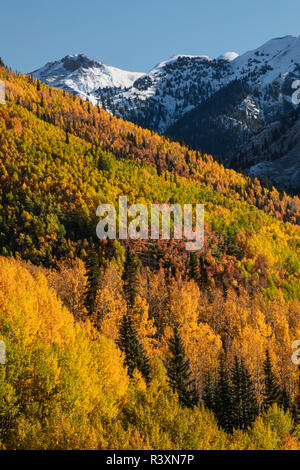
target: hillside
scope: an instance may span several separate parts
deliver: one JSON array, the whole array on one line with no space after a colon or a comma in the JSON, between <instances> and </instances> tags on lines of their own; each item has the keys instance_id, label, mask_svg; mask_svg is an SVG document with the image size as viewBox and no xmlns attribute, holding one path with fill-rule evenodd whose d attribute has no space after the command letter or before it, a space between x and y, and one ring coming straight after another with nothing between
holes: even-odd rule
<instances>
[{"instance_id":1,"label":"hillside","mask_svg":"<svg viewBox=\"0 0 300 470\"><path fill-rule=\"evenodd\" d=\"M0 287L0 336L7 344L7 369L0 369L0 445L7 448L190 449L265 449L298 448L300 429L296 427L299 412L298 367L291 361L292 343L300 335L300 217L299 200L224 167L208 155L195 151L128 122L123 121L69 93L51 88L41 82L0 67L0 79L6 83L7 101L0 108ZM191 254L177 241L99 242L96 238L96 207L103 202L117 205L119 195L127 195L130 203L203 203L205 207L205 245L203 250ZM171 381L172 340L177 339L184 352L194 385L181 390ZM236 376L245 378L243 405L247 410L245 417L239 414ZM274 376L275 387L272 393L266 389L266 360ZM128 354L127 344L135 345L134 353ZM226 381L227 395L220 391ZM230 406L225 405L229 395Z\"/></svg>"},{"instance_id":2,"label":"hillside","mask_svg":"<svg viewBox=\"0 0 300 470\"><path fill-rule=\"evenodd\" d=\"M253 50L239 56L235 53L226 53L215 59L205 56L176 55L160 63L149 72L128 80L128 72L120 72L121 80L114 80L114 74L108 73L109 67L102 64L96 65L97 71L95 78L95 63L84 56L68 56L60 61L49 64L33 72L33 76L42 80L49 84L72 92L99 105L113 114L176 139L182 140L196 148L219 156L228 167L239 150L246 154L244 147L251 137L268 125L291 112L295 106L292 102L292 82L299 79L300 63L300 38L295 36L287 36L273 39ZM297 183L289 179L288 175L292 170L293 166L288 158L281 168L282 180L279 172L273 180L272 161L269 151L269 178L272 182L293 192L297 192ZM237 81L248 86L248 92L240 96L237 103L235 93L231 94L230 85ZM227 107L224 109L222 99L218 107L218 93L227 90ZM199 123L205 120L209 110L209 127L205 126L198 133ZM265 172L258 165L255 175L265 177ZM212 109L209 105L211 98L217 104ZM70 70L65 70L64 62L70 63ZM251 162L251 157L249 162L243 162L249 169ZM224 136L224 146L219 135ZM233 168L242 168L237 163ZM107 79L107 74L113 78Z\"/></svg>"}]
</instances>

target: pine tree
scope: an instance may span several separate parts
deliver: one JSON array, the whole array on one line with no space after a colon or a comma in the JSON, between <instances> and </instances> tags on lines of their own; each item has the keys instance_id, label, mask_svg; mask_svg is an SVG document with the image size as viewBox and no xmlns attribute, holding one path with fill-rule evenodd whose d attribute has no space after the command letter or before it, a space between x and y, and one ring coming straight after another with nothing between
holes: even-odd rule
<instances>
[{"instance_id":1,"label":"pine tree","mask_svg":"<svg viewBox=\"0 0 300 470\"><path fill-rule=\"evenodd\" d=\"M264 376L265 376L264 381L264 407L266 408L279 401L279 389L277 384L277 380L273 372L273 369L268 349L266 352L266 359L263 364Z\"/></svg>"},{"instance_id":2,"label":"pine tree","mask_svg":"<svg viewBox=\"0 0 300 470\"><path fill-rule=\"evenodd\" d=\"M201 277L199 265L198 260L196 254L192 252L190 256L190 276L199 286L201 282Z\"/></svg>"},{"instance_id":3,"label":"pine tree","mask_svg":"<svg viewBox=\"0 0 300 470\"><path fill-rule=\"evenodd\" d=\"M240 364L241 376L241 394L242 412L241 429L246 430L252 423L258 415L258 408L255 391L252 379L249 373L242 360Z\"/></svg>"},{"instance_id":4,"label":"pine tree","mask_svg":"<svg viewBox=\"0 0 300 470\"><path fill-rule=\"evenodd\" d=\"M97 293L100 287L101 277L101 271L104 266L103 258L101 252L92 247L89 251L87 257L85 261L86 274L87 280L85 292L85 305L90 315L95 314L95 308Z\"/></svg>"},{"instance_id":5,"label":"pine tree","mask_svg":"<svg viewBox=\"0 0 300 470\"><path fill-rule=\"evenodd\" d=\"M146 356L143 347L139 342L136 330L133 324L132 319L130 314L125 314L123 316L119 331L119 337L117 343L120 348L125 354L125 364L128 369L128 375L132 377L134 369L138 369L145 379L146 383L149 383L151 379L150 373L150 369L149 360Z\"/></svg>"},{"instance_id":6,"label":"pine tree","mask_svg":"<svg viewBox=\"0 0 300 470\"><path fill-rule=\"evenodd\" d=\"M139 290L139 275L138 277L140 263L138 258L132 252L128 246L126 252L126 257L124 265L124 269L122 278L123 280L123 287L125 296L127 301L128 309L130 311L134 304L135 299L137 294Z\"/></svg>"},{"instance_id":7,"label":"pine tree","mask_svg":"<svg viewBox=\"0 0 300 470\"><path fill-rule=\"evenodd\" d=\"M288 390L285 384L280 392L279 403L279 404L283 409L285 412L291 409L291 398Z\"/></svg>"},{"instance_id":8,"label":"pine tree","mask_svg":"<svg viewBox=\"0 0 300 470\"><path fill-rule=\"evenodd\" d=\"M239 429L243 429L243 403L242 380L242 374L241 365L239 360L237 356L235 356L234 361L234 365L232 369L231 379L232 385L232 392L233 416L232 416L234 428Z\"/></svg>"},{"instance_id":9,"label":"pine tree","mask_svg":"<svg viewBox=\"0 0 300 470\"><path fill-rule=\"evenodd\" d=\"M208 284L208 276L207 271L206 264L203 258L201 256L200 259L200 286L203 290Z\"/></svg>"},{"instance_id":10,"label":"pine tree","mask_svg":"<svg viewBox=\"0 0 300 470\"><path fill-rule=\"evenodd\" d=\"M172 389L177 392L180 402L185 406L191 408L198 403L199 398L196 391L195 384L195 380L190 378L192 373L190 369L190 365L189 360L185 358L185 352L183 343L178 331L177 327L174 327L173 333L173 337L170 338L168 343L169 345L170 356L166 364L168 379L169 377L169 383Z\"/></svg>"},{"instance_id":11,"label":"pine tree","mask_svg":"<svg viewBox=\"0 0 300 470\"><path fill-rule=\"evenodd\" d=\"M225 364L225 359L223 355L220 360L219 377L216 388L215 399L215 414L217 418L219 425L227 432L232 432L233 428L233 412L232 393L232 389L229 376L229 372Z\"/></svg>"},{"instance_id":12,"label":"pine tree","mask_svg":"<svg viewBox=\"0 0 300 470\"><path fill-rule=\"evenodd\" d=\"M214 385L211 374L209 371L206 375L204 390L203 397L203 401L206 408L214 412L215 410L215 394Z\"/></svg>"}]
</instances>

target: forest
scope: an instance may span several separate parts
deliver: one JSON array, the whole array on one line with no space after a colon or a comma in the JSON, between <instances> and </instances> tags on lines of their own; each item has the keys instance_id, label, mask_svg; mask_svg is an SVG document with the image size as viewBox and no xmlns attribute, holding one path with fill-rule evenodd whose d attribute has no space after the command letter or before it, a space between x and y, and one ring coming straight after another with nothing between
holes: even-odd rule
<instances>
[{"instance_id":1,"label":"forest","mask_svg":"<svg viewBox=\"0 0 300 470\"><path fill-rule=\"evenodd\" d=\"M293 342L300 339L300 200L258 180L225 168L212 157L120 119L66 92L53 89L29 76L20 75L0 65L0 79L6 84L6 103L0 106L0 339L6 343L7 363L0 365L0 449L89 449L300 450L300 367L292 361ZM129 204L142 203L149 207L152 203L205 204L205 242L202 251L187 252L182 241L173 240L99 241L96 236L96 208L102 203L118 204L118 197L127 195Z\"/></svg>"}]
</instances>

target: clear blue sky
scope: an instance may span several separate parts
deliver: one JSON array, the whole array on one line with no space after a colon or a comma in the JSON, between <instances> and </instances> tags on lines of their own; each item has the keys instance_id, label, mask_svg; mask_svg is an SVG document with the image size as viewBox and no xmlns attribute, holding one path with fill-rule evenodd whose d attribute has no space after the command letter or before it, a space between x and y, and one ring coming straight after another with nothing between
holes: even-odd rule
<instances>
[{"instance_id":1,"label":"clear blue sky","mask_svg":"<svg viewBox=\"0 0 300 470\"><path fill-rule=\"evenodd\" d=\"M23 72L29 72L43 65L47 62L58 59L70 53L84 53L91 58L125 69L144 72L150 69L159 62L175 54L203 54L215 57L224 52L234 50L239 53L255 48L272 38L289 34L300 35L300 4L298 0L140 0L0 0L0 55L6 64L16 70Z\"/></svg>"}]
</instances>

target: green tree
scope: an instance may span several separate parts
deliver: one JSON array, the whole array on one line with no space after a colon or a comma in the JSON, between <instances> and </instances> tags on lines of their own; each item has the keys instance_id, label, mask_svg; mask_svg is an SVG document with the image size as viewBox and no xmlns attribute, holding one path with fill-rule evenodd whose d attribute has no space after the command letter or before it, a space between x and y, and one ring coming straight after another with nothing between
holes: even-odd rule
<instances>
[{"instance_id":1,"label":"green tree","mask_svg":"<svg viewBox=\"0 0 300 470\"><path fill-rule=\"evenodd\" d=\"M231 375L232 389L233 415L233 427L239 429L246 430L256 418L258 414L258 410L256 398L253 383L250 375L243 362L239 360L237 356L235 356L234 365L232 369L232 377Z\"/></svg>"},{"instance_id":2,"label":"green tree","mask_svg":"<svg viewBox=\"0 0 300 470\"><path fill-rule=\"evenodd\" d=\"M220 358L219 376L216 387L215 398L215 414L219 424L226 432L232 432L233 428L233 410L232 393L232 389L230 381L230 375L227 367L225 363L225 358L222 354L221 360Z\"/></svg>"},{"instance_id":3,"label":"green tree","mask_svg":"<svg viewBox=\"0 0 300 470\"><path fill-rule=\"evenodd\" d=\"M143 347L139 342L136 330L133 324L132 319L130 314L125 314L123 316L119 331L119 337L117 341L118 345L125 355L125 364L128 369L128 375L132 377L134 369L138 369L145 379L146 383L148 383L151 381L149 360L145 354Z\"/></svg>"},{"instance_id":4,"label":"green tree","mask_svg":"<svg viewBox=\"0 0 300 470\"><path fill-rule=\"evenodd\" d=\"M205 407L212 411L215 411L215 389L214 384L210 371L208 371L206 375L204 390L203 396L203 400Z\"/></svg>"},{"instance_id":5,"label":"green tree","mask_svg":"<svg viewBox=\"0 0 300 470\"><path fill-rule=\"evenodd\" d=\"M177 392L180 402L185 406L191 408L198 403L199 398L195 386L195 380L190 378L192 373L190 369L190 365L189 360L185 358L185 351L183 343L178 331L177 327L174 327L173 336L169 340L169 346L170 356L166 364L168 379L169 377L169 383L172 389Z\"/></svg>"},{"instance_id":6,"label":"green tree","mask_svg":"<svg viewBox=\"0 0 300 470\"><path fill-rule=\"evenodd\" d=\"M95 311L97 293L100 287L101 282L102 272L104 268L104 260L101 251L96 249L95 247L91 247L88 252L85 262L86 274L87 280L85 292L85 305L87 309L89 314L92 315Z\"/></svg>"},{"instance_id":7,"label":"green tree","mask_svg":"<svg viewBox=\"0 0 300 470\"><path fill-rule=\"evenodd\" d=\"M199 263L196 254L192 252L190 256L190 277L195 280L195 281L199 286L201 282L201 277Z\"/></svg>"},{"instance_id":8,"label":"green tree","mask_svg":"<svg viewBox=\"0 0 300 470\"><path fill-rule=\"evenodd\" d=\"M264 375L264 407L267 408L275 403L279 401L279 388L277 384L277 380L274 374L269 352L270 351L266 350L266 358L263 365Z\"/></svg>"},{"instance_id":9,"label":"green tree","mask_svg":"<svg viewBox=\"0 0 300 470\"><path fill-rule=\"evenodd\" d=\"M285 384L280 392L279 403L279 404L283 409L286 412L291 409L291 398L288 390Z\"/></svg>"},{"instance_id":10,"label":"green tree","mask_svg":"<svg viewBox=\"0 0 300 470\"><path fill-rule=\"evenodd\" d=\"M126 256L124 265L124 269L122 277L123 283L123 288L125 296L127 301L128 309L130 311L134 304L135 299L137 294L139 290L140 283L139 282L139 275L138 277L139 272L140 262L138 258L133 253L129 247L127 247L126 252Z\"/></svg>"}]
</instances>

